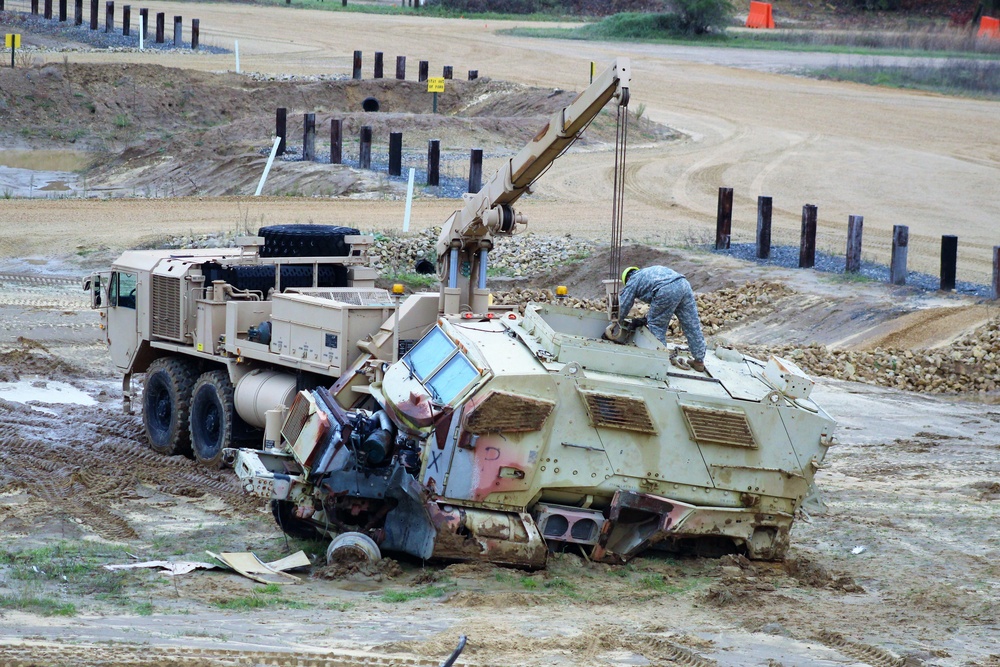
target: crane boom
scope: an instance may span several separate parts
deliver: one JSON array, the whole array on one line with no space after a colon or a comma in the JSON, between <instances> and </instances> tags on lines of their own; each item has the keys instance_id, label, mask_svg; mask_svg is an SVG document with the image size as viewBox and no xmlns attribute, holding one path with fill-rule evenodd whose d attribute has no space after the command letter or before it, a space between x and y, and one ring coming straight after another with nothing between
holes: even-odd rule
<instances>
[{"instance_id":1,"label":"crane boom","mask_svg":"<svg viewBox=\"0 0 1000 667\"><path fill-rule=\"evenodd\" d=\"M554 114L544 128L515 156L506 162L478 192L467 197L464 207L451 215L445 223L437 244L438 270L442 285L440 310L448 315L466 310L483 314L488 308L488 291L486 287L486 264L493 237L511 235L518 225L527 224L527 217L513 210L512 206L562 153L576 141L582 132L610 100L616 99L620 107L626 107L629 99L630 65L628 58L619 58L571 103ZM470 269L466 280L460 280L461 269L466 263Z\"/></svg>"}]
</instances>

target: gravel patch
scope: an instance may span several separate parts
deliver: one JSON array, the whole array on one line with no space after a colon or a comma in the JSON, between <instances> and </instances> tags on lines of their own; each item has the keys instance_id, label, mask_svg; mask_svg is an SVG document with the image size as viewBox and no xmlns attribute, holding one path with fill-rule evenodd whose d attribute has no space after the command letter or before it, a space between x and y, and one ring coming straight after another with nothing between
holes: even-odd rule
<instances>
[{"instance_id":1,"label":"gravel patch","mask_svg":"<svg viewBox=\"0 0 1000 667\"><path fill-rule=\"evenodd\" d=\"M16 31L90 45L91 49L69 48L60 48L59 51L89 51L93 50L138 51L139 13L137 6L133 9L131 35L127 37L121 34L121 9L116 10L114 33L104 33L104 3L100 5L101 12L98 30L89 30L89 5L84 8L84 23L79 26L74 25L74 10L72 4L68 7L67 22L58 21L58 5L54 2L53 19L45 19L42 14L34 15L29 13L10 11L0 12L0 20L6 32ZM221 54L231 52L226 49L201 43L197 50L192 50L190 42L183 42L181 47L174 47L172 18L168 17L166 28L166 41L161 44L155 43L155 17L152 11L143 50ZM190 18L184 28L184 33L190 33ZM34 50L29 46L26 51Z\"/></svg>"},{"instance_id":2,"label":"gravel patch","mask_svg":"<svg viewBox=\"0 0 1000 667\"><path fill-rule=\"evenodd\" d=\"M787 268L797 268L799 263L799 248L794 246L772 246L769 259L764 260L756 258L756 245L752 243L732 244L729 250L714 250L714 246L702 246L706 250L763 265L775 266ZM818 272L845 274L846 258L823 253L817 250L814 268ZM908 272L906 286L928 291L938 291L940 287L940 277L917 272ZM889 282L889 266L862 260L860 275L873 281L882 282ZM962 281L956 281L955 293L985 298L990 296L990 286Z\"/></svg>"}]
</instances>

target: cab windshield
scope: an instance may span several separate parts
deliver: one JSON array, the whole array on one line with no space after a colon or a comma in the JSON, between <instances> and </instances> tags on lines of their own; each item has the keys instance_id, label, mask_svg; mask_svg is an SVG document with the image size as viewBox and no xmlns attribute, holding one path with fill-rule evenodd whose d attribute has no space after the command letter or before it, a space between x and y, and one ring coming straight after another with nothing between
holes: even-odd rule
<instances>
[{"instance_id":1,"label":"cab windshield","mask_svg":"<svg viewBox=\"0 0 1000 667\"><path fill-rule=\"evenodd\" d=\"M437 325L415 345L401 360L428 392L436 403L445 404L449 403L462 394L479 378L480 373L453 341Z\"/></svg>"}]
</instances>

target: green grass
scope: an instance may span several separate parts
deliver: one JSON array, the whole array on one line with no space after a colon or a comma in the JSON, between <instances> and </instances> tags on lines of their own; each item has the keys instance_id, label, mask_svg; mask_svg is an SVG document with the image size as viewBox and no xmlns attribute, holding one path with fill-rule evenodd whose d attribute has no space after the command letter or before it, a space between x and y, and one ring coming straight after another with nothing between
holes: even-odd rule
<instances>
[{"instance_id":1,"label":"green grass","mask_svg":"<svg viewBox=\"0 0 1000 667\"><path fill-rule=\"evenodd\" d=\"M439 597L445 594L445 588L441 586L428 586L421 589L409 591L386 591L380 597L381 601L388 603L400 603L422 598L435 597Z\"/></svg>"},{"instance_id":2,"label":"green grass","mask_svg":"<svg viewBox=\"0 0 1000 667\"><path fill-rule=\"evenodd\" d=\"M427 275L410 272L387 272L382 275L381 281L389 284L396 283L401 283L412 290L422 290L437 286L438 280L436 274Z\"/></svg>"},{"instance_id":3,"label":"green grass","mask_svg":"<svg viewBox=\"0 0 1000 667\"><path fill-rule=\"evenodd\" d=\"M668 584L667 580L663 575L657 574L649 574L640 578L638 583L642 588L658 592L666 592L668 589Z\"/></svg>"},{"instance_id":4,"label":"green grass","mask_svg":"<svg viewBox=\"0 0 1000 667\"><path fill-rule=\"evenodd\" d=\"M135 611L137 615L142 616L152 616L154 609L152 602L143 602L145 603L140 603L135 606Z\"/></svg>"},{"instance_id":5,"label":"green grass","mask_svg":"<svg viewBox=\"0 0 1000 667\"><path fill-rule=\"evenodd\" d=\"M0 608L13 609L37 614L43 616L75 616L77 612L76 606L71 603L63 603L51 598L34 595L6 595L0 597Z\"/></svg>"},{"instance_id":6,"label":"green grass","mask_svg":"<svg viewBox=\"0 0 1000 667\"><path fill-rule=\"evenodd\" d=\"M278 596L285 590L283 586L276 584L268 584L253 589L250 595L219 601L212 603L219 609L244 612L267 608L296 609L310 609L312 605Z\"/></svg>"},{"instance_id":7,"label":"green grass","mask_svg":"<svg viewBox=\"0 0 1000 667\"><path fill-rule=\"evenodd\" d=\"M849 67L839 66L814 70L810 73L817 78L860 83L870 85L907 89L921 90L951 95L965 95L995 99L1000 98L1000 62L988 60L974 60L954 59L942 65L889 66L872 63Z\"/></svg>"},{"instance_id":8,"label":"green grass","mask_svg":"<svg viewBox=\"0 0 1000 667\"><path fill-rule=\"evenodd\" d=\"M993 44L996 40L972 40L963 34L943 31L932 33L925 31L900 32L847 30L838 32L824 31L757 31L701 34L696 36L683 33L672 14L618 14L593 23L571 28L534 28L522 27L498 31L502 34L541 38L630 42L635 41L668 44L718 46L732 48L863 54L894 55L935 58L950 57L955 58L1000 59L1000 43Z\"/></svg>"}]
</instances>

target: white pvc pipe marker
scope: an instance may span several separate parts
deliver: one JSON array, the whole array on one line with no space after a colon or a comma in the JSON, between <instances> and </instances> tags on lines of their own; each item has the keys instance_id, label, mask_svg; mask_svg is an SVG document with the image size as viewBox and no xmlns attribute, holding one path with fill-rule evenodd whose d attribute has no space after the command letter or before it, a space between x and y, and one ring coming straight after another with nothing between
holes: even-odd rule
<instances>
[{"instance_id":1,"label":"white pvc pipe marker","mask_svg":"<svg viewBox=\"0 0 1000 667\"><path fill-rule=\"evenodd\" d=\"M144 35L146 28L144 17L140 14L139 46L139 50L142 51L144 48Z\"/></svg>"},{"instance_id":2,"label":"white pvc pipe marker","mask_svg":"<svg viewBox=\"0 0 1000 667\"><path fill-rule=\"evenodd\" d=\"M241 73L240 60L239 51L238 40L234 40L235 64L236 73L238 74Z\"/></svg>"},{"instance_id":3,"label":"white pvc pipe marker","mask_svg":"<svg viewBox=\"0 0 1000 667\"><path fill-rule=\"evenodd\" d=\"M415 169L410 167L409 171L406 201L403 224L403 232L407 232L409 228L411 213L414 184Z\"/></svg>"},{"instance_id":4,"label":"white pvc pipe marker","mask_svg":"<svg viewBox=\"0 0 1000 667\"><path fill-rule=\"evenodd\" d=\"M254 196L260 196L270 170L277 153L281 138L276 136L267 162Z\"/></svg>"}]
</instances>

